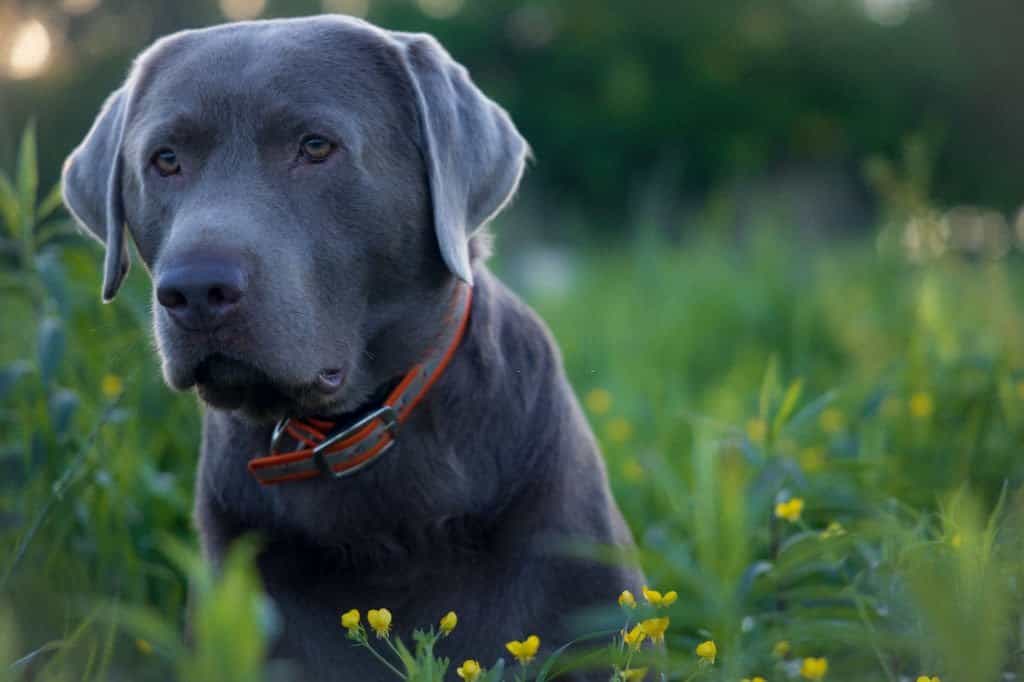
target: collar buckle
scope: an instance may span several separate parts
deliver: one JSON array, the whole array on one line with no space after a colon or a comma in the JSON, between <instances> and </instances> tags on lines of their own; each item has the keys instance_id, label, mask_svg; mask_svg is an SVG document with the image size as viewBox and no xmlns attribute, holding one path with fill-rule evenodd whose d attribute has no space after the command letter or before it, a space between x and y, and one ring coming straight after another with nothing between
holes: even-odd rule
<instances>
[{"instance_id":1,"label":"collar buckle","mask_svg":"<svg viewBox=\"0 0 1024 682\"><path fill-rule=\"evenodd\" d=\"M360 470L370 463L377 460L377 456L357 466L337 471L332 470L325 456L325 452L332 444L346 439L359 432L369 424L378 419L382 421L386 430L390 435L390 441L378 451L378 455L382 454L395 444L399 428L399 422L395 411L391 405L385 405L370 413L347 428L329 437L313 448L313 459L318 469L325 475L338 479L346 477Z\"/></svg>"}]
</instances>

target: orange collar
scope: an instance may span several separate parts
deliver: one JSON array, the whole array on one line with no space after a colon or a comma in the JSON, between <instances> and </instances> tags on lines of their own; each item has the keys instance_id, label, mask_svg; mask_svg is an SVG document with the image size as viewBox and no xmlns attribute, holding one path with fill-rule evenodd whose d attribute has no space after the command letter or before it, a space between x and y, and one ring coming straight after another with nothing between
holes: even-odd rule
<instances>
[{"instance_id":1,"label":"orange collar","mask_svg":"<svg viewBox=\"0 0 1024 682\"><path fill-rule=\"evenodd\" d=\"M310 418L303 419L285 418L275 427L270 446L271 454L250 460L247 468L261 484L268 485L326 475L336 478L341 478L352 474L374 462L395 444L399 428L449 364L464 334L468 322L472 297L472 287L460 281L457 285L444 320L444 328L436 344L429 349L424 358L409 371L380 407L350 426L337 430L338 425L333 421ZM293 440L298 449L282 453L276 449L285 436Z\"/></svg>"}]
</instances>

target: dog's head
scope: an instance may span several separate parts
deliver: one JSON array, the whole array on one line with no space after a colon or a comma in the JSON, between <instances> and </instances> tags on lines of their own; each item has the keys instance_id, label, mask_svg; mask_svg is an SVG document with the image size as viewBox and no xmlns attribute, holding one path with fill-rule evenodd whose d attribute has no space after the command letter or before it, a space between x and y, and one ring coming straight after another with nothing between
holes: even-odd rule
<instances>
[{"instance_id":1,"label":"dog's head","mask_svg":"<svg viewBox=\"0 0 1024 682\"><path fill-rule=\"evenodd\" d=\"M522 172L528 148L503 110L475 88L467 73L429 36L384 31L361 21L334 16L242 23L176 34L157 42L138 58L125 84L109 98L89 134L64 164L64 200L81 225L106 244L103 298L112 299L129 267L125 231L129 232L154 283L154 326L166 381L177 390L197 386L201 397L212 405L268 416L287 412L327 414L353 408L379 386L406 369L428 329L439 322L426 319L457 278L472 282L470 238L513 195Z\"/></svg>"}]
</instances>

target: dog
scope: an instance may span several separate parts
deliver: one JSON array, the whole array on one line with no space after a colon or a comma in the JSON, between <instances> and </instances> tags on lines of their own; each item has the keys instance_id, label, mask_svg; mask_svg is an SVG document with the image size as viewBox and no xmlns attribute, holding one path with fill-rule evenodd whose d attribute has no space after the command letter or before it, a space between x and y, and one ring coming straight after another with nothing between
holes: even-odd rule
<instances>
[{"instance_id":1,"label":"dog","mask_svg":"<svg viewBox=\"0 0 1024 682\"><path fill-rule=\"evenodd\" d=\"M137 57L124 84L108 98L91 129L63 166L63 199L78 223L105 245L102 298L113 299L129 267L128 233L153 282L154 333L166 383L175 390L195 389L203 405L203 434L197 474L195 516L204 556L216 566L234 539L253 532L261 539L258 574L283 623L271 656L293 662L308 680L377 680L391 674L363 649L351 646L338 622L342 610L387 607L394 615L395 633L405 638L454 609L461 624L438 648L453 660L496 661L507 641L537 634L548 652L574 636L571 615L613 602L618 592L641 585L639 570L560 551L568 542L631 548L633 539L610 492L603 461L564 372L558 350L544 324L488 271L486 225L514 195L530 151L504 109L486 97L435 39L427 35L388 31L346 16L239 22L177 33L159 40Z\"/></svg>"}]
</instances>

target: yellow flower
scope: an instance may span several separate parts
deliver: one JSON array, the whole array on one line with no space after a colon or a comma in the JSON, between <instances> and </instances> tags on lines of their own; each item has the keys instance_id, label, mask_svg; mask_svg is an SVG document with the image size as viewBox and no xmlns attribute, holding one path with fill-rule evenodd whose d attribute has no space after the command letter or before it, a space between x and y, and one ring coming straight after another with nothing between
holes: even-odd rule
<instances>
[{"instance_id":1,"label":"yellow flower","mask_svg":"<svg viewBox=\"0 0 1024 682\"><path fill-rule=\"evenodd\" d=\"M804 658L800 670L800 675L804 678L810 680L822 680L828 672L828 662L826 658L823 657L819 658Z\"/></svg>"},{"instance_id":2,"label":"yellow flower","mask_svg":"<svg viewBox=\"0 0 1024 682\"><path fill-rule=\"evenodd\" d=\"M701 643L696 647L696 655L704 662L714 663L717 655L717 646L714 641L709 640Z\"/></svg>"},{"instance_id":3,"label":"yellow flower","mask_svg":"<svg viewBox=\"0 0 1024 682\"><path fill-rule=\"evenodd\" d=\"M761 676L755 676L752 678L743 678L740 682L766 682L765 678Z\"/></svg>"},{"instance_id":4,"label":"yellow flower","mask_svg":"<svg viewBox=\"0 0 1024 682\"><path fill-rule=\"evenodd\" d=\"M443 635L448 635L456 628L458 621L457 614L453 611L449 611L440 621L440 630Z\"/></svg>"},{"instance_id":5,"label":"yellow flower","mask_svg":"<svg viewBox=\"0 0 1024 682\"><path fill-rule=\"evenodd\" d=\"M773 655L779 658L784 658L791 652L791 646L789 642L785 640L780 640L775 643L773 647Z\"/></svg>"},{"instance_id":6,"label":"yellow flower","mask_svg":"<svg viewBox=\"0 0 1024 682\"><path fill-rule=\"evenodd\" d=\"M801 450L799 457L799 463L802 469L808 473L814 473L823 470L826 463L824 450L819 447L808 447Z\"/></svg>"},{"instance_id":7,"label":"yellow flower","mask_svg":"<svg viewBox=\"0 0 1024 682\"><path fill-rule=\"evenodd\" d=\"M389 633L392 620L392 615L390 611L384 607L380 609L372 609L367 612L367 621L376 634L378 638L386 638Z\"/></svg>"},{"instance_id":8,"label":"yellow flower","mask_svg":"<svg viewBox=\"0 0 1024 682\"><path fill-rule=\"evenodd\" d=\"M342 627L349 631L350 633L356 630L360 623L360 612L356 609L351 609L341 615L340 621Z\"/></svg>"},{"instance_id":9,"label":"yellow flower","mask_svg":"<svg viewBox=\"0 0 1024 682\"><path fill-rule=\"evenodd\" d=\"M951 536L949 541L952 548L958 551L962 545L962 537L961 533L957 532Z\"/></svg>"},{"instance_id":10,"label":"yellow flower","mask_svg":"<svg viewBox=\"0 0 1024 682\"><path fill-rule=\"evenodd\" d=\"M843 429L845 425L845 418L842 412L838 408L826 408L819 417L819 425L825 433L832 434L837 433Z\"/></svg>"},{"instance_id":11,"label":"yellow flower","mask_svg":"<svg viewBox=\"0 0 1024 682\"><path fill-rule=\"evenodd\" d=\"M650 589L646 586L643 586L642 591L647 602L657 607L667 607L673 604L678 599L678 595L674 590L663 594L659 591Z\"/></svg>"},{"instance_id":12,"label":"yellow flower","mask_svg":"<svg viewBox=\"0 0 1024 682\"><path fill-rule=\"evenodd\" d=\"M826 540L842 536L846 534L846 529L837 521L832 521L825 530L821 532L820 537L822 540Z\"/></svg>"},{"instance_id":13,"label":"yellow flower","mask_svg":"<svg viewBox=\"0 0 1024 682\"><path fill-rule=\"evenodd\" d=\"M136 649L142 654L147 656L152 654L154 650L152 644L147 640L140 638L135 640Z\"/></svg>"},{"instance_id":14,"label":"yellow flower","mask_svg":"<svg viewBox=\"0 0 1024 682\"><path fill-rule=\"evenodd\" d=\"M941 679L937 676L931 676L931 677L924 675L920 675L922 676L917 677L916 682L941 682Z\"/></svg>"},{"instance_id":15,"label":"yellow flower","mask_svg":"<svg viewBox=\"0 0 1024 682\"><path fill-rule=\"evenodd\" d=\"M123 391L123 382L120 377L114 374L108 373L102 377L101 384L101 392L106 398L112 400L120 396Z\"/></svg>"},{"instance_id":16,"label":"yellow flower","mask_svg":"<svg viewBox=\"0 0 1024 682\"><path fill-rule=\"evenodd\" d=\"M643 621L639 624L644 634L654 642L659 642L664 640L665 633L670 623L670 619L666 616L661 618L654 618Z\"/></svg>"},{"instance_id":17,"label":"yellow flower","mask_svg":"<svg viewBox=\"0 0 1024 682\"><path fill-rule=\"evenodd\" d=\"M458 676L467 682L475 682L480 676L482 672L482 668L477 660L469 659L464 661L462 665L456 670Z\"/></svg>"},{"instance_id":18,"label":"yellow flower","mask_svg":"<svg viewBox=\"0 0 1024 682\"><path fill-rule=\"evenodd\" d=\"M628 420L622 417L614 417L608 421L605 427L605 432L608 439L612 442L618 444L624 443L632 437L633 431L633 426Z\"/></svg>"},{"instance_id":19,"label":"yellow flower","mask_svg":"<svg viewBox=\"0 0 1024 682\"><path fill-rule=\"evenodd\" d=\"M595 388L588 392L584 400L587 409L596 415L600 416L608 413L612 406L612 395L608 390L601 388Z\"/></svg>"},{"instance_id":20,"label":"yellow flower","mask_svg":"<svg viewBox=\"0 0 1024 682\"><path fill-rule=\"evenodd\" d=\"M930 394L924 391L920 391L913 394L909 401L909 410L912 416L916 418L923 419L930 417L934 410L934 403Z\"/></svg>"},{"instance_id":21,"label":"yellow flower","mask_svg":"<svg viewBox=\"0 0 1024 682\"><path fill-rule=\"evenodd\" d=\"M625 590L618 596L618 603L621 607L636 608L637 606L634 596L631 591Z\"/></svg>"},{"instance_id":22,"label":"yellow flower","mask_svg":"<svg viewBox=\"0 0 1024 682\"><path fill-rule=\"evenodd\" d=\"M630 456L623 459L621 467L621 471L624 478L628 481L633 482L637 482L643 479L646 473L644 468L635 457Z\"/></svg>"},{"instance_id":23,"label":"yellow flower","mask_svg":"<svg viewBox=\"0 0 1024 682\"><path fill-rule=\"evenodd\" d=\"M639 648L646 636L644 629L641 624L637 624L629 632L623 631L623 641L630 647L635 650Z\"/></svg>"},{"instance_id":24,"label":"yellow flower","mask_svg":"<svg viewBox=\"0 0 1024 682\"><path fill-rule=\"evenodd\" d=\"M777 503L775 510L775 516L786 520L792 523L794 523L800 519L805 505L803 498L796 497L785 502Z\"/></svg>"},{"instance_id":25,"label":"yellow flower","mask_svg":"<svg viewBox=\"0 0 1024 682\"><path fill-rule=\"evenodd\" d=\"M749 439L752 443L762 444L766 438L768 429L767 422L762 418L753 418L748 421L746 425L746 432Z\"/></svg>"},{"instance_id":26,"label":"yellow flower","mask_svg":"<svg viewBox=\"0 0 1024 682\"><path fill-rule=\"evenodd\" d=\"M516 659L520 664L525 665L529 664L535 656L539 648L540 640L536 635L530 635L526 640L520 641L511 641L506 644L506 648Z\"/></svg>"},{"instance_id":27,"label":"yellow flower","mask_svg":"<svg viewBox=\"0 0 1024 682\"><path fill-rule=\"evenodd\" d=\"M626 670L622 672L622 680L625 682L642 682L645 678L649 669L645 667L636 669Z\"/></svg>"}]
</instances>

